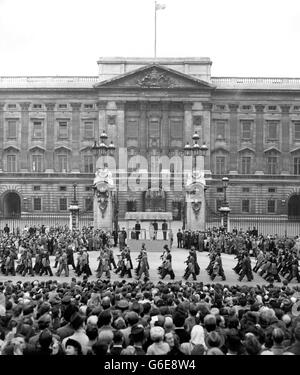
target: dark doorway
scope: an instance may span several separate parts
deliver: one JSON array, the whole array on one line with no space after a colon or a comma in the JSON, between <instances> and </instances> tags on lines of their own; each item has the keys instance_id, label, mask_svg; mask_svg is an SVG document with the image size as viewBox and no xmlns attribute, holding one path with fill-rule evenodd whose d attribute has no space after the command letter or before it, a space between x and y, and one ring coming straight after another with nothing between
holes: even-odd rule
<instances>
[{"instance_id":1,"label":"dark doorway","mask_svg":"<svg viewBox=\"0 0 300 375\"><path fill-rule=\"evenodd\" d=\"M288 215L289 219L300 220L300 194L295 195L297 194L291 196L288 202Z\"/></svg>"},{"instance_id":2,"label":"dark doorway","mask_svg":"<svg viewBox=\"0 0 300 375\"><path fill-rule=\"evenodd\" d=\"M166 201L165 192L162 190L155 191L150 189L145 193L144 200L144 211L153 212L165 212L166 210Z\"/></svg>"},{"instance_id":3,"label":"dark doorway","mask_svg":"<svg viewBox=\"0 0 300 375\"><path fill-rule=\"evenodd\" d=\"M21 213L21 203L20 198L18 194L14 192L9 192L4 196L3 201L3 210L4 218L15 218L20 217Z\"/></svg>"}]
</instances>

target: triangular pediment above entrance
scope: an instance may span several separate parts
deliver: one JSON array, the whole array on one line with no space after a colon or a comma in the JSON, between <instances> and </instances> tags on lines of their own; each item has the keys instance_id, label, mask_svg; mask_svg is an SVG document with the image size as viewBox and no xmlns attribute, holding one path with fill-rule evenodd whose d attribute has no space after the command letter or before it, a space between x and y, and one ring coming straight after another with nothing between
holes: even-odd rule
<instances>
[{"instance_id":1,"label":"triangular pediment above entrance","mask_svg":"<svg viewBox=\"0 0 300 375\"><path fill-rule=\"evenodd\" d=\"M210 90L216 89L215 86L207 82L194 77L157 64L152 64L124 74L123 74L102 82L100 82L94 85L95 88L100 88L137 89L187 89Z\"/></svg>"}]
</instances>

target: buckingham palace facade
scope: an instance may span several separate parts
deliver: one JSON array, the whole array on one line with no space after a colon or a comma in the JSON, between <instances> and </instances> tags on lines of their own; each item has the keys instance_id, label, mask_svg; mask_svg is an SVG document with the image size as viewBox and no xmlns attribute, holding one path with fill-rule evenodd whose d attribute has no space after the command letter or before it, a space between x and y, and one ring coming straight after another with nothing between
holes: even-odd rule
<instances>
[{"instance_id":1,"label":"buckingham palace facade","mask_svg":"<svg viewBox=\"0 0 300 375\"><path fill-rule=\"evenodd\" d=\"M180 155L186 143L191 141L195 131L199 134L201 143L205 142L208 148L204 167L207 186L206 195L207 215L217 215L223 198L222 177L230 177L226 195L233 215L281 215L292 218L300 219L300 78L211 77L212 61L208 58L99 58L97 76L11 77L6 76L0 77L0 216L5 219L15 215L67 213L73 197L73 184L77 183L77 196L81 212L88 213L93 210L93 192L91 187L95 171L95 157L91 151L94 142L104 130L117 148L127 148L128 159L139 154L147 158L151 155ZM125 217L126 212L154 210L172 212L174 220L182 220L182 208L184 204L184 193L176 191L161 192L161 196L152 196L150 192L130 192L120 191L118 197L120 221Z\"/></svg>"}]
</instances>

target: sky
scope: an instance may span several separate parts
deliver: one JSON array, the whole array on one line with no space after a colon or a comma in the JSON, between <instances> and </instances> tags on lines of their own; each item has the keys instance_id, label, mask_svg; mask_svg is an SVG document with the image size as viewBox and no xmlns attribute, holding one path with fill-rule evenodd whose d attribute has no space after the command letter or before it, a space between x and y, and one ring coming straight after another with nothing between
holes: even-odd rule
<instances>
[{"instance_id":1,"label":"sky","mask_svg":"<svg viewBox=\"0 0 300 375\"><path fill-rule=\"evenodd\" d=\"M0 76L33 75L79 75L96 76L98 72L97 61L99 57L154 57L154 0L0 0ZM300 77L300 0L160 0L159 2L166 5L165 9L157 11L157 57L209 57L213 63L211 72L213 77Z\"/></svg>"}]
</instances>

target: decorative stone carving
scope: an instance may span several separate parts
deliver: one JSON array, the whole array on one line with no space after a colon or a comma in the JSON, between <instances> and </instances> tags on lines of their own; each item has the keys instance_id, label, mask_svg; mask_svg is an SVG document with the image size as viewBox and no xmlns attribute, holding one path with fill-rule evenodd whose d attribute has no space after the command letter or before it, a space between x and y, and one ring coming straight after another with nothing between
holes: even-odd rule
<instances>
[{"instance_id":1,"label":"decorative stone carving","mask_svg":"<svg viewBox=\"0 0 300 375\"><path fill-rule=\"evenodd\" d=\"M116 115L109 115L108 114L107 119L109 125L115 125L116 123Z\"/></svg>"},{"instance_id":2,"label":"decorative stone carving","mask_svg":"<svg viewBox=\"0 0 300 375\"><path fill-rule=\"evenodd\" d=\"M71 107L73 111L79 111L81 107L81 103L73 102L74 103L70 103Z\"/></svg>"},{"instance_id":3,"label":"decorative stone carving","mask_svg":"<svg viewBox=\"0 0 300 375\"><path fill-rule=\"evenodd\" d=\"M103 218L104 218L110 197L110 192L113 188L114 184L113 182L112 173L106 168L102 169L98 169L95 174L95 178L94 180L93 187L98 204L102 217Z\"/></svg>"},{"instance_id":4,"label":"decorative stone carving","mask_svg":"<svg viewBox=\"0 0 300 375\"><path fill-rule=\"evenodd\" d=\"M260 105L255 105L255 108L256 112L261 113L265 112L264 111L265 105L258 104Z\"/></svg>"},{"instance_id":5,"label":"decorative stone carving","mask_svg":"<svg viewBox=\"0 0 300 375\"><path fill-rule=\"evenodd\" d=\"M23 102L21 103L20 104L21 110L24 111L28 111L30 104L30 102Z\"/></svg>"},{"instance_id":6,"label":"decorative stone carving","mask_svg":"<svg viewBox=\"0 0 300 375\"><path fill-rule=\"evenodd\" d=\"M208 102L202 102L202 106L204 111L211 111L212 107L212 103Z\"/></svg>"},{"instance_id":7,"label":"decorative stone carving","mask_svg":"<svg viewBox=\"0 0 300 375\"><path fill-rule=\"evenodd\" d=\"M236 112L239 106L238 104L229 104L229 106L228 106L230 111L232 112Z\"/></svg>"},{"instance_id":8,"label":"decorative stone carving","mask_svg":"<svg viewBox=\"0 0 300 375\"><path fill-rule=\"evenodd\" d=\"M288 114L290 109L290 105L281 105L281 109L282 113L287 114Z\"/></svg>"},{"instance_id":9,"label":"decorative stone carving","mask_svg":"<svg viewBox=\"0 0 300 375\"><path fill-rule=\"evenodd\" d=\"M171 87L175 84L173 80L164 73L160 73L155 67L151 71L142 78L137 80L137 84L142 87L153 88Z\"/></svg>"},{"instance_id":10,"label":"decorative stone carving","mask_svg":"<svg viewBox=\"0 0 300 375\"><path fill-rule=\"evenodd\" d=\"M53 111L55 107L55 103L47 103L45 104L47 111Z\"/></svg>"}]
</instances>

